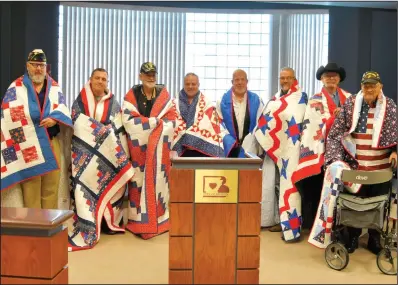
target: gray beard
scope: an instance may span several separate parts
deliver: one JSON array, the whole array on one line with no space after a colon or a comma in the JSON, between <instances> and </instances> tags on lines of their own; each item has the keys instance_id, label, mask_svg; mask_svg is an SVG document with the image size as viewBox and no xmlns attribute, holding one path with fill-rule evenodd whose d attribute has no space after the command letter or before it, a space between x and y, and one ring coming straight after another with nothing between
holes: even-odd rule
<instances>
[{"instance_id":1,"label":"gray beard","mask_svg":"<svg viewBox=\"0 0 398 285\"><path fill-rule=\"evenodd\" d=\"M40 84L44 82L45 76L46 75L33 75L29 74L29 76L33 83L38 84Z\"/></svg>"}]
</instances>

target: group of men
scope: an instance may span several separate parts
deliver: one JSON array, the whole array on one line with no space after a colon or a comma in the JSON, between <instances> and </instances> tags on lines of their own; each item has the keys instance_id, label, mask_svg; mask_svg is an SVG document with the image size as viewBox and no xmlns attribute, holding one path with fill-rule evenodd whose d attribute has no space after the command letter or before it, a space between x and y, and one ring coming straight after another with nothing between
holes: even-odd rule
<instances>
[{"instance_id":1,"label":"group of men","mask_svg":"<svg viewBox=\"0 0 398 285\"><path fill-rule=\"evenodd\" d=\"M95 69L75 100L70 114L65 102L65 98L59 86L46 72L46 56L42 50L33 50L28 57L25 74L12 83L2 99L1 116L1 175L2 205L4 191L21 191L24 207L52 209L60 207L59 191L66 182L70 197L69 207L76 212L69 225L69 240L70 250L91 248L98 242L101 232L113 234L127 230L147 239L168 231L169 215L168 211L170 158L173 152L182 157L226 157L245 158L245 152L252 152L263 158L263 193L261 225L273 231L281 231L283 240L287 242L299 240L302 228L311 229L309 242L322 248L330 243L330 220L334 207L330 183L340 179L337 169L381 170L389 167L396 158L397 131L395 103L383 94L381 80L378 72L370 71L363 75L360 92L354 96L340 88L338 84L346 78L345 70L332 62L318 69L316 76L323 84L322 90L310 97L302 91L292 68L283 68L280 73L280 89L265 105L258 95L248 90L248 80L246 72L240 69L233 71L232 86L215 105L200 90L199 76L191 72L185 76L183 88L173 99L164 85L157 84L157 67L151 62L142 63L139 78L142 83L134 86L128 91L121 106L108 87L108 72L101 68ZM368 248L376 254L380 249L380 237L376 231L370 231ZM350 253L358 247L358 229L350 229L351 238L346 243ZM353 184L352 193L366 196L376 194L378 187L361 190ZM122 205L127 192L128 199L128 222L124 227ZM71 181L63 181L59 178L66 169Z\"/></svg>"}]
</instances>

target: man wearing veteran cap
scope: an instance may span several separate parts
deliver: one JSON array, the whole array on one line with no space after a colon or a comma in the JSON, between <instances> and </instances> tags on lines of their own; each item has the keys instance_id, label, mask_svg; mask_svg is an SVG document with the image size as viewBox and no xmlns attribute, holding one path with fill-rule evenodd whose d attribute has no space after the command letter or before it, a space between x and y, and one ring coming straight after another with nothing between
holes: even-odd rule
<instances>
[{"instance_id":1,"label":"man wearing veteran cap","mask_svg":"<svg viewBox=\"0 0 398 285\"><path fill-rule=\"evenodd\" d=\"M1 190L9 189L13 186L21 185L23 200L23 206L29 208L35 208L54 209L58 208L58 190L64 185L60 185L60 171L62 171L62 161L69 155L63 156L63 149L67 149L61 145L58 136L64 127L73 127L69 111L65 103L65 98L58 84L46 72L46 55L41 49L35 49L28 56L25 74L12 83L4 96L1 109ZM19 191L14 188L7 191Z\"/></svg>"},{"instance_id":2,"label":"man wearing veteran cap","mask_svg":"<svg viewBox=\"0 0 398 285\"><path fill-rule=\"evenodd\" d=\"M123 106L123 124L128 136L128 145L135 174L129 185L129 204L127 229L145 239L151 238L168 230L169 224L169 212L168 208L169 186L168 181L170 166L170 149L173 138L177 114L171 98L165 86L156 84L157 72L156 66L149 61L141 65L139 77L142 83L131 88L125 96Z\"/></svg>"},{"instance_id":3,"label":"man wearing veteran cap","mask_svg":"<svg viewBox=\"0 0 398 285\"><path fill-rule=\"evenodd\" d=\"M320 193L324 174L322 167L324 163L325 144L327 144L327 136L335 118L340 111L346 100L351 94L339 87L339 84L344 81L346 77L346 73L344 68L339 66L335 63L329 63L325 66L319 67L316 73L316 78L322 81L323 86L320 92L312 96L308 102L304 117L302 129L300 150L299 163L297 169L293 175L293 181L296 185L302 197L303 221L303 229L310 229L314 220L319 202Z\"/></svg>"},{"instance_id":4,"label":"man wearing veteran cap","mask_svg":"<svg viewBox=\"0 0 398 285\"><path fill-rule=\"evenodd\" d=\"M337 194L344 189L355 195L367 197L388 194L390 182L374 185L361 185L355 184L342 186L341 177L342 169L356 169L366 171L375 171L396 167L397 155L396 149L397 141L397 128L396 105L394 101L383 94L381 80L379 74L373 71L368 71L363 75L361 83L361 92L347 99L333 125L327 139L325 158L325 164L326 170L321 199L309 242L324 249L330 242L330 222L333 218L333 210L336 205ZM380 235L376 230L368 229L369 237L367 248L376 255L381 250L380 241ZM358 239L362 229L348 228L349 238L346 247L349 253L353 253L358 246Z\"/></svg>"}]
</instances>

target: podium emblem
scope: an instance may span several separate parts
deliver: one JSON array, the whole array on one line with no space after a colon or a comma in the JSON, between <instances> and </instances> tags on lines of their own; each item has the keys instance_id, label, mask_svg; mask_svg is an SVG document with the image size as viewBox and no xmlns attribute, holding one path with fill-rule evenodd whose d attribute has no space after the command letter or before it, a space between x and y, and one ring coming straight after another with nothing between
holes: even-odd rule
<instances>
[{"instance_id":1,"label":"podium emblem","mask_svg":"<svg viewBox=\"0 0 398 285\"><path fill-rule=\"evenodd\" d=\"M227 180L225 176L203 176L203 196L206 197L226 197L229 193L229 188L226 184Z\"/></svg>"},{"instance_id":2,"label":"podium emblem","mask_svg":"<svg viewBox=\"0 0 398 285\"><path fill-rule=\"evenodd\" d=\"M195 203L237 203L238 174L238 170L195 170Z\"/></svg>"}]
</instances>

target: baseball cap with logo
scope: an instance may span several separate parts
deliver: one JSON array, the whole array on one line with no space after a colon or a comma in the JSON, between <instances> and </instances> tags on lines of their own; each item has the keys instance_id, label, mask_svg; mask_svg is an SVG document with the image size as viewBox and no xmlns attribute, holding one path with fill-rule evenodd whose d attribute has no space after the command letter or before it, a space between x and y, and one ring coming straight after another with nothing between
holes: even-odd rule
<instances>
[{"instance_id":1,"label":"baseball cap with logo","mask_svg":"<svg viewBox=\"0 0 398 285\"><path fill-rule=\"evenodd\" d=\"M362 84L369 83L374 84L381 83L380 75L377 72L373 71L368 71L364 73L361 82Z\"/></svg>"},{"instance_id":2,"label":"baseball cap with logo","mask_svg":"<svg viewBox=\"0 0 398 285\"><path fill-rule=\"evenodd\" d=\"M46 56L43 50L39 49L34 49L36 50L31 51L28 56L28 60L26 61L37 62L46 62Z\"/></svg>"},{"instance_id":3,"label":"baseball cap with logo","mask_svg":"<svg viewBox=\"0 0 398 285\"><path fill-rule=\"evenodd\" d=\"M142 64L140 69L140 73L144 73L146 74L152 72L153 72L157 73L157 69L155 65L151 62L146 62Z\"/></svg>"}]
</instances>

